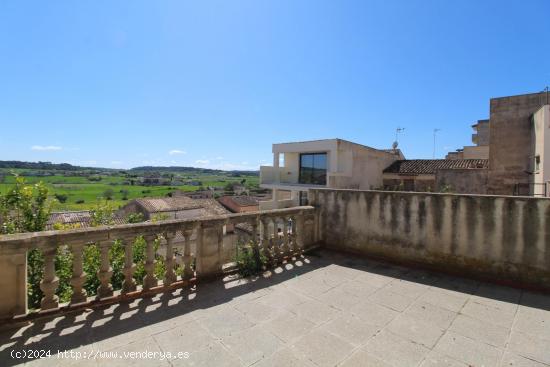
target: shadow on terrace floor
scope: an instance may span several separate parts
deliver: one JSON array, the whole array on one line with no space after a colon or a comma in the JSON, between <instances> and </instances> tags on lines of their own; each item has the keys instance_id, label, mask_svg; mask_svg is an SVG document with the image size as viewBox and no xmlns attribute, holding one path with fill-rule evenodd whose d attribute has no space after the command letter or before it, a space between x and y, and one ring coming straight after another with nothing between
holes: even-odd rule
<instances>
[{"instance_id":1,"label":"shadow on terrace floor","mask_svg":"<svg viewBox=\"0 0 550 367\"><path fill-rule=\"evenodd\" d=\"M12 350L42 350L61 351L87 346L95 346L103 340L141 329L151 330L161 323L169 323L171 319L187 314L200 318L200 312L240 298L244 301L254 298L254 294L281 283L317 270L329 269L334 266L362 271L367 276L380 276L420 284L511 303L519 303L522 291L488 284L465 278L455 277L428 271L407 268L382 262L326 250L319 250L284 264L262 276L252 279L241 279L236 276L229 276L224 279L197 285L195 289L182 289L122 303L78 311L57 316L35 320L31 324L19 327L6 328L0 332L0 365L9 366L25 363L24 359L14 359L11 355ZM550 297L530 293L533 297L521 298L521 303L527 306L546 310L550 310Z\"/></svg>"}]
</instances>

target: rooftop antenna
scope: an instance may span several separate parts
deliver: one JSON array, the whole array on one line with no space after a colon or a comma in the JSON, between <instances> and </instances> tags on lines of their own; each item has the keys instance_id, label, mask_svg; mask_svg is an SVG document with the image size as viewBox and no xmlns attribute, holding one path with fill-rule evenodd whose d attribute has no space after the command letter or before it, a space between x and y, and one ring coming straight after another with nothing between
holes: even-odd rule
<instances>
[{"instance_id":1,"label":"rooftop antenna","mask_svg":"<svg viewBox=\"0 0 550 367\"><path fill-rule=\"evenodd\" d=\"M398 137L399 133L401 133L406 129L404 128L397 127L396 129L395 136L395 140L392 146L394 150L397 148L398 144Z\"/></svg>"},{"instance_id":2,"label":"rooftop antenna","mask_svg":"<svg viewBox=\"0 0 550 367\"><path fill-rule=\"evenodd\" d=\"M435 159L436 142L436 136L437 132L441 131L441 129L439 129L435 128L433 131L433 159Z\"/></svg>"},{"instance_id":3,"label":"rooftop antenna","mask_svg":"<svg viewBox=\"0 0 550 367\"><path fill-rule=\"evenodd\" d=\"M550 104L549 103L549 88L547 85L544 90L546 93L546 105Z\"/></svg>"}]
</instances>

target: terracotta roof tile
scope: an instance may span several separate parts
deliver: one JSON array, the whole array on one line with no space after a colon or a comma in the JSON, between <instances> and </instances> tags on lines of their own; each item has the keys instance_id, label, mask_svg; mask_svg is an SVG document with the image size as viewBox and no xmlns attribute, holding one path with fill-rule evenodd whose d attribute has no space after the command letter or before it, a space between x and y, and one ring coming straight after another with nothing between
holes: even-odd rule
<instances>
[{"instance_id":1,"label":"terracotta roof tile","mask_svg":"<svg viewBox=\"0 0 550 367\"><path fill-rule=\"evenodd\" d=\"M382 172L384 173L407 174L435 174L436 170L447 169L488 169L488 159L457 159L459 160L443 159L428 160L422 159L417 159L415 160L399 160L394 162Z\"/></svg>"}]
</instances>

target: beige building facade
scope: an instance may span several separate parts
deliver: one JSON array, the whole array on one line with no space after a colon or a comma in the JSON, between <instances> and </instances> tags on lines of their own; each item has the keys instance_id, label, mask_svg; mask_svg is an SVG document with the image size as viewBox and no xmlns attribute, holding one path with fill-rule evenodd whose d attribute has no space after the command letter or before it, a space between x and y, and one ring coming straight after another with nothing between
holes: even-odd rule
<instances>
[{"instance_id":1,"label":"beige building facade","mask_svg":"<svg viewBox=\"0 0 550 367\"><path fill-rule=\"evenodd\" d=\"M540 108L533 116L534 149L533 160L533 192L535 196L550 196L550 105L547 104Z\"/></svg>"},{"instance_id":2,"label":"beige building facade","mask_svg":"<svg viewBox=\"0 0 550 367\"><path fill-rule=\"evenodd\" d=\"M383 187L382 171L393 162L404 158L400 150L381 150L340 139L325 139L312 141L289 143L273 144L273 166L260 166L260 187L273 190L272 200L260 202L260 210L290 207L305 204L308 189L324 187L346 189L371 189ZM284 195L290 191L290 197Z\"/></svg>"}]
</instances>

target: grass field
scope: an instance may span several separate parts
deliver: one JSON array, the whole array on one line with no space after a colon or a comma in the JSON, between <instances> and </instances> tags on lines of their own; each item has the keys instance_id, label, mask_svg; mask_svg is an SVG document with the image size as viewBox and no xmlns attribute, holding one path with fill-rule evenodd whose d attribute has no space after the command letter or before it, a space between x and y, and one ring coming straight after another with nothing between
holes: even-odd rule
<instances>
[{"instance_id":1,"label":"grass field","mask_svg":"<svg viewBox=\"0 0 550 367\"><path fill-rule=\"evenodd\" d=\"M56 194L68 195L65 204L54 199L52 208L54 211L73 210L85 210L93 208L104 195L105 191L111 189L114 193L111 202L115 208L125 205L129 200L146 197L164 197L170 192L177 190L188 191L196 191L200 186L181 185L159 186L145 186L124 184L128 179L123 175L101 175L101 181L90 181L87 177L55 175L51 176L25 176L26 183L32 184L43 181L47 186L53 199ZM176 179L193 180L201 181L203 187L218 187L222 188L229 183L237 183L246 178L246 185L257 186L259 180L258 176L249 176L233 177L225 175L196 174L192 175L187 174L175 176ZM0 195L5 193L14 185L15 177L7 174L0 186ZM127 190L127 200L122 200Z\"/></svg>"}]
</instances>

